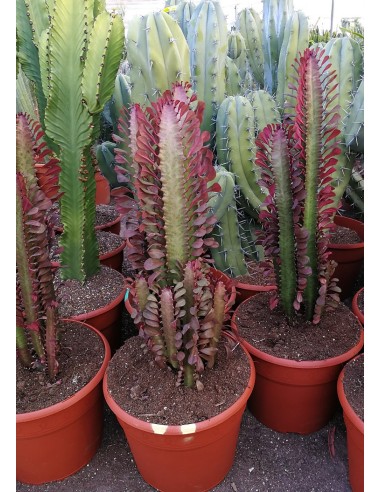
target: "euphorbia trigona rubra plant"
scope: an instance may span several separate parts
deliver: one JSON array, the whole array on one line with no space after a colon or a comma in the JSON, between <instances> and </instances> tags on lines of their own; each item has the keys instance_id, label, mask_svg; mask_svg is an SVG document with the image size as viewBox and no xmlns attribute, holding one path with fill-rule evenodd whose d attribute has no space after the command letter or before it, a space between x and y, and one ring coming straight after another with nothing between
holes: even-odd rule
<instances>
[{"instance_id":1,"label":"euphorbia trigona rubra plant","mask_svg":"<svg viewBox=\"0 0 381 492\"><path fill-rule=\"evenodd\" d=\"M223 283L214 281L209 271L210 267L204 256L208 248L216 245L213 239L207 238L216 220L208 208L209 190L219 191L219 184L208 186L216 174L212 162L212 153L205 144L209 137L208 132L200 132L204 104L197 101L196 95L189 96L190 85L177 83L144 111L139 104L132 107L129 116L126 111L120 122L119 146L123 148L127 139L133 156L131 182L136 208L131 208L128 235L130 246L127 250L128 257L137 274L130 286L134 319L159 365L170 364L178 373L178 382L190 386L202 386L196 375L206 367L213 367L218 343L225 316L228 293ZM117 148L118 162L124 164L126 154Z\"/></svg>"},{"instance_id":2,"label":"euphorbia trigona rubra plant","mask_svg":"<svg viewBox=\"0 0 381 492\"><path fill-rule=\"evenodd\" d=\"M330 231L337 208L332 205L334 196L331 181L340 150L337 143L339 115L337 106L328 113L325 109L335 87L335 74L331 72L323 51L307 48L297 61L297 84L293 88L296 92L296 115L286 123L268 125L257 137L258 149L256 163L261 169L261 184L268 192L259 217L263 227L262 242L266 257L274 267L278 288L271 297L270 307L275 308L278 303L289 318L299 312L315 324L319 322L324 308L332 310L339 301L337 279L332 278L335 266L334 262L330 261L327 249Z\"/></svg>"},{"instance_id":3,"label":"euphorbia trigona rubra plant","mask_svg":"<svg viewBox=\"0 0 381 492\"><path fill-rule=\"evenodd\" d=\"M39 142L42 136L40 124L32 121L26 114L18 114L16 118L16 270L16 339L17 353L21 363L28 369L35 368L45 370L51 383L55 380L58 369L58 364L56 359L57 343L57 324L58 318L57 303L53 283L53 274L49 257L48 232L45 218L46 210L53 204L40 189L35 175L34 164L43 157L47 158L51 153L44 143ZM51 190L58 187L54 184L59 169L56 164L56 160L52 157L51 165L46 166L51 174Z\"/></svg>"}]
</instances>

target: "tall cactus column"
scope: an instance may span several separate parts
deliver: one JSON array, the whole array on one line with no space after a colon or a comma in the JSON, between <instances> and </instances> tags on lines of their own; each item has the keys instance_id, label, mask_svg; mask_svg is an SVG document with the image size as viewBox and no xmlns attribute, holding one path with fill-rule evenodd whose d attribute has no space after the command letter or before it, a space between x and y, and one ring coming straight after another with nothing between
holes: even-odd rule
<instances>
[{"instance_id":1,"label":"tall cactus column","mask_svg":"<svg viewBox=\"0 0 381 492\"><path fill-rule=\"evenodd\" d=\"M63 266L61 273L64 279L75 279L83 281L96 272L100 267L97 242L95 234L95 172L91 158L90 149L99 129L99 115L113 91L115 78L121 58L124 45L124 28L122 18L118 15L108 13L104 7L104 2L96 0L57 0L53 2L33 2L35 23L42 19L49 20L41 31L38 44L38 59L29 60L33 65L33 70L39 72L42 88L46 101L44 124L47 136L54 143L61 169L59 180L60 190L63 194L60 200L60 214L64 229L60 239L60 244L63 248L60 261ZM17 23L18 32L23 33L24 45L26 44L26 31L23 13L30 8L26 1L19 0ZM30 36L37 30L33 27L30 31ZM26 65L24 58L22 64Z\"/></svg>"},{"instance_id":2,"label":"tall cactus column","mask_svg":"<svg viewBox=\"0 0 381 492\"><path fill-rule=\"evenodd\" d=\"M205 110L201 128L210 132L212 139L215 133L215 121L217 114L218 108L225 97L226 85L224 74L225 70L228 44L227 41L227 30L226 21L221 7L218 1L202 0L196 8L189 23L187 40L189 45L190 52L191 75L193 88L197 94L198 99L205 102Z\"/></svg>"},{"instance_id":3,"label":"tall cactus column","mask_svg":"<svg viewBox=\"0 0 381 492\"><path fill-rule=\"evenodd\" d=\"M164 12L156 12L143 16L133 18L128 25L127 36L127 57L130 68L129 72L131 87L131 102L146 105L157 100L165 91L171 89L173 82L190 82L189 48L181 28L172 17Z\"/></svg>"}]
</instances>

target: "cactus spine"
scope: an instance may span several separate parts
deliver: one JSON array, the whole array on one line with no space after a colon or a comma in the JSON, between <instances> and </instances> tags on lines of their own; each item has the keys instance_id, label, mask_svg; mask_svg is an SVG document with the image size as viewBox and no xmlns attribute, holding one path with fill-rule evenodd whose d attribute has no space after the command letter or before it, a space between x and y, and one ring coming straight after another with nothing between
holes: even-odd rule
<instances>
[{"instance_id":1,"label":"cactus spine","mask_svg":"<svg viewBox=\"0 0 381 492\"><path fill-rule=\"evenodd\" d=\"M215 120L217 115L218 107L225 98L226 86L224 74L225 70L227 54L227 29L225 17L218 1L202 0L198 5L193 13L189 26L187 39L190 51L191 78L193 88L197 94L198 99L205 102L205 110L201 128L210 132L212 139L215 133Z\"/></svg>"},{"instance_id":2,"label":"cactus spine","mask_svg":"<svg viewBox=\"0 0 381 492\"><path fill-rule=\"evenodd\" d=\"M146 105L157 100L164 91L170 89L173 82L190 81L189 49L183 33L176 21L168 14L164 12L156 12L143 16L133 18L128 25L127 36L127 55L131 88L131 102Z\"/></svg>"}]
</instances>

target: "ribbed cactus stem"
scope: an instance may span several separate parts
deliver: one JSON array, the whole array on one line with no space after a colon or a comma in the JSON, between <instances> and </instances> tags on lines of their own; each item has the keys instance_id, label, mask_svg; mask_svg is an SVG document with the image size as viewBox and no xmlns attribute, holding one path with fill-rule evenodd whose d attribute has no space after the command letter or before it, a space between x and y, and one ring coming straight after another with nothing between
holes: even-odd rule
<instances>
[{"instance_id":1,"label":"ribbed cactus stem","mask_svg":"<svg viewBox=\"0 0 381 492\"><path fill-rule=\"evenodd\" d=\"M160 294L160 306L161 316L163 335L165 340L166 348L166 355L171 366L176 369L178 368L178 362L176 358L177 353L176 342L176 335L177 323L175 319L174 312L174 301L172 291L168 288L163 288Z\"/></svg>"},{"instance_id":2,"label":"ribbed cactus stem","mask_svg":"<svg viewBox=\"0 0 381 492\"><path fill-rule=\"evenodd\" d=\"M294 225L294 219L292 211L293 203L293 197L291 189L290 160L290 154L288 137L285 128L279 127L274 133L272 137L271 158L274 181L276 184L275 205L278 212L279 236L279 261L277 265L279 273L279 280L280 302L287 316L293 316L293 303L296 296L297 284L296 259L294 246L295 242Z\"/></svg>"},{"instance_id":3,"label":"ribbed cactus stem","mask_svg":"<svg viewBox=\"0 0 381 492\"><path fill-rule=\"evenodd\" d=\"M237 21L237 27L243 38L245 43L247 59L256 84L257 89L264 87L264 64L263 51L262 28L262 21L258 13L253 8L247 8L240 11Z\"/></svg>"},{"instance_id":4,"label":"ribbed cactus stem","mask_svg":"<svg viewBox=\"0 0 381 492\"><path fill-rule=\"evenodd\" d=\"M295 72L293 67L295 60L308 46L309 33L308 20L305 14L300 11L295 11L289 18L285 26L284 36L279 57L279 61L277 75L277 85L276 98L280 108L285 108L287 114L291 115L295 115L295 92L289 88L289 84L294 83L294 76Z\"/></svg>"},{"instance_id":5,"label":"ribbed cactus stem","mask_svg":"<svg viewBox=\"0 0 381 492\"><path fill-rule=\"evenodd\" d=\"M214 333L212 338L210 342L210 347L213 349L217 349L217 346L220 340L224 319L225 313L225 303L224 299L225 293L225 287L222 282L218 282L215 289L213 303L213 310L214 324L213 329ZM211 354L207 364L207 368L212 368L215 363L215 357L216 353L215 352Z\"/></svg>"},{"instance_id":6,"label":"ribbed cactus stem","mask_svg":"<svg viewBox=\"0 0 381 492\"><path fill-rule=\"evenodd\" d=\"M131 98L133 103L145 105L155 101L176 82L185 82L190 80L189 48L181 28L171 16L164 12L155 12L144 16L133 18L129 23L127 33L127 57L130 68L129 72L131 87Z\"/></svg>"},{"instance_id":7,"label":"ribbed cactus stem","mask_svg":"<svg viewBox=\"0 0 381 492\"><path fill-rule=\"evenodd\" d=\"M192 85L197 95L198 99L205 102L205 109L201 129L209 131L213 139L215 131L215 120L219 106L225 97L226 85L224 74L227 54L227 30L226 21L219 1L201 0L193 13L189 26L187 40L190 50L190 61Z\"/></svg>"},{"instance_id":8,"label":"ribbed cactus stem","mask_svg":"<svg viewBox=\"0 0 381 492\"><path fill-rule=\"evenodd\" d=\"M63 248L60 259L62 265L61 274L63 279L75 279L84 281L100 269L98 245L95 235L95 173L91 152L91 146L99 131L99 116L105 104L110 98L114 88L115 75L119 67L124 41L124 31L123 22L120 16L103 11L98 3L96 10L91 2L78 2L74 0L56 0L50 13L48 35L44 37L44 47L41 53L46 53L47 61L40 69L47 100L45 115L46 133L57 147L62 169L59 179L60 188L63 193L60 203L60 215L64 230L60 238L60 244Z\"/></svg>"}]
</instances>

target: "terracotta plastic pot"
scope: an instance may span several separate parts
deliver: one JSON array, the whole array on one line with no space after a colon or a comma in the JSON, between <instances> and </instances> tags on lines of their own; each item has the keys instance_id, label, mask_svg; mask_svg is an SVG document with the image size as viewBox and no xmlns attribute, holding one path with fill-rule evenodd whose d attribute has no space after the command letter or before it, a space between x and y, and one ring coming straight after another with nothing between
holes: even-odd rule
<instances>
[{"instance_id":1,"label":"terracotta plastic pot","mask_svg":"<svg viewBox=\"0 0 381 492\"><path fill-rule=\"evenodd\" d=\"M229 305L233 306L235 304L236 294L236 288L232 281L227 275L220 271L210 267L210 271L215 280L224 282L225 286L229 286L231 290L231 294L229 298ZM131 308L130 300L129 289L127 289L124 301L127 312L131 315L132 311L132 306Z\"/></svg>"},{"instance_id":2,"label":"terracotta plastic pot","mask_svg":"<svg viewBox=\"0 0 381 492\"><path fill-rule=\"evenodd\" d=\"M126 241L124 241L119 247L114 250L108 252L99 256L100 261L102 265L107 266L116 270L120 272L122 271L124 256L124 249L126 245ZM60 263L56 261L51 262L53 268L58 268L60 265Z\"/></svg>"},{"instance_id":3,"label":"terracotta plastic pot","mask_svg":"<svg viewBox=\"0 0 381 492\"><path fill-rule=\"evenodd\" d=\"M276 285L266 285L268 286L260 285L253 285L240 282L235 282L236 290L236 297L235 306L236 308L245 300L259 293L263 292L267 292L276 289Z\"/></svg>"},{"instance_id":4,"label":"terracotta plastic pot","mask_svg":"<svg viewBox=\"0 0 381 492\"><path fill-rule=\"evenodd\" d=\"M96 204L110 204L110 198L111 200L110 191L110 186L108 181L98 170L95 174L96 188Z\"/></svg>"},{"instance_id":5,"label":"terracotta plastic pot","mask_svg":"<svg viewBox=\"0 0 381 492\"><path fill-rule=\"evenodd\" d=\"M278 432L292 432L302 434L309 434L318 430L328 423L338 406L336 385L338 376L345 362L357 355L363 346L363 330L360 340L352 349L341 355L333 358L317 361L297 361L275 357L261 351L239 336L239 330L236 323L236 310L233 314L231 323L233 332L237 334L243 345L248 351L253 359L256 369L256 383L253 392L248 401L248 408L257 419L266 426Z\"/></svg>"},{"instance_id":6,"label":"terracotta plastic pot","mask_svg":"<svg viewBox=\"0 0 381 492\"><path fill-rule=\"evenodd\" d=\"M347 436L348 463L349 471L349 478L352 489L353 492L364 492L364 423L354 411L347 400L344 390L343 382L345 375L345 365L338 378L337 385L337 391L339 400L342 407ZM362 357L365 355L361 354L356 357Z\"/></svg>"},{"instance_id":7,"label":"terracotta plastic pot","mask_svg":"<svg viewBox=\"0 0 381 492\"><path fill-rule=\"evenodd\" d=\"M117 418L124 432L134 458L137 467L144 480L156 489L167 492L194 492L209 491L226 477L233 464L242 416L245 409L247 400L254 386L255 380L255 369L248 352L244 349L250 363L251 371L249 382L244 392L232 406L220 414L206 421L179 426L152 424L138 419L130 415L121 409L108 392L107 379L107 371L104 380L103 389L106 402Z\"/></svg>"},{"instance_id":8,"label":"terracotta plastic pot","mask_svg":"<svg viewBox=\"0 0 381 492\"><path fill-rule=\"evenodd\" d=\"M331 253L330 258L336 261L338 264L335 271L335 275L339 280L338 285L342 290L341 297L342 301L352 295L353 290L353 286L363 267L364 255L364 223L354 219L343 216L336 215L334 221L337 225L351 229L357 232L362 241L355 244L337 244L329 243L328 249Z\"/></svg>"},{"instance_id":9,"label":"terracotta plastic pot","mask_svg":"<svg viewBox=\"0 0 381 492\"><path fill-rule=\"evenodd\" d=\"M364 314L360 309L358 304L358 300L359 296L364 290L364 288L362 288L358 291L357 291L352 300L351 306L353 312L359 320L362 325L364 326Z\"/></svg>"},{"instance_id":10,"label":"terracotta plastic pot","mask_svg":"<svg viewBox=\"0 0 381 492\"><path fill-rule=\"evenodd\" d=\"M120 346L121 340L121 319L123 306L123 302L126 290L124 287L118 296L111 302L107 305L103 307L90 312L71 317L72 320L85 322L97 329L105 336L110 345L112 353Z\"/></svg>"},{"instance_id":11,"label":"terracotta plastic pot","mask_svg":"<svg viewBox=\"0 0 381 492\"><path fill-rule=\"evenodd\" d=\"M101 442L103 427L103 410L102 379L111 356L110 347L105 337L91 326L81 322L81 325L97 333L104 343L105 349L105 356L101 367L96 375L88 384L67 400L44 409L17 415L16 420L16 479L21 482L32 484L40 484L63 479L75 473L87 464L95 454Z\"/></svg>"}]
</instances>

